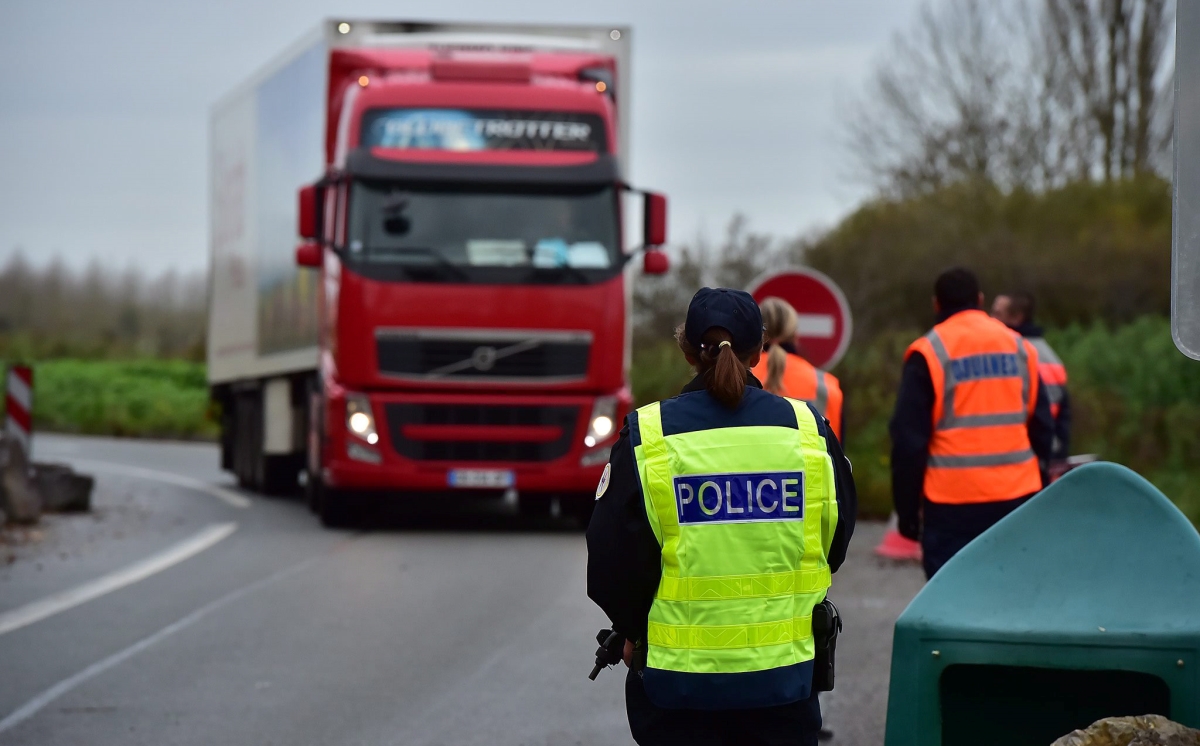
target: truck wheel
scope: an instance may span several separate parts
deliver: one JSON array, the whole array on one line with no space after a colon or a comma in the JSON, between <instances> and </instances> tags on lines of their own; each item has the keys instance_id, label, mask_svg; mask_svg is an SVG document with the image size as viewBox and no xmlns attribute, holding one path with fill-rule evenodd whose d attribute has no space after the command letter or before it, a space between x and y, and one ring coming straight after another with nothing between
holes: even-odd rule
<instances>
[{"instance_id":1,"label":"truck wheel","mask_svg":"<svg viewBox=\"0 0 1200 746\"><path fill-rule=\"evenodd\" d=\"M312 513L319 516L320 512L320 506L321 494L323 487L319 476L310 472L307 476L303 490L303 495L305 503Z\"/></svg>"},{"instance_id":2,"label":"truck wheel","mask_svg":"<svg viewBox=\"0 0 1200 746\"><path fill-rule=\"evenodd\" d=\"M290 454L278 456L260 456L262 463L262 478L261 491L270 495L294 495L297 489L300 463L297 456Z\"/></svg>"},{"instance_id":3,"label":"truck wheel","mask_svg":"<svg viewBox=\"0 0 1200 746\"><path fill-rule=\"evenodd\" d=\"M220 418L220 461L222 470L235 472L236 444L237 422L235 417L236 413L235 397L230 396L219 399L221 411Z\"/></svg>"},{"instance_id":4,"label":"truck wheel","mask_svg":"<svg viewBox=\"0 0 1200 746\"><path fill-rule=\"evenodd\" d=\"M552 499L552 495L538 494L521 494L518 499L518 511L520 516L524 518L544 518L550 514Z\"/></svg>"},{"instance_id":5,"label":"truck wheel","mask_svg":"<svg viewBox=\"0 0 1200 746\"><path fill-rule=\"evenodd\" d=\"M234 472L241 487L256 491L260 488L262 482L261 423L261 413L257 396L243 394L234 398L234 413L233 454Z\"/></svg>"},{"instance_id":6,"label":"truck wheel","mask_svg":"<svg viewBox=\"0 0 1200 746\"><path fill-rule=\"evenodd\" d=\"M587 528L595 506L595 500L593 496L589 495L568 495L560 498L560 503L562 515L574 519L583 529Z\"/></svg>"},{"instance_id":7,"label":"truck wheel","mask_svg":"<svg viewBox=\"0 0 1200 746\"><path fill-rule=\"evenodd\" d=\"M298 486L298 476L303 456L298 454L266 455L263 450L263 405L261 396L257 394L244 394L234 399L234 415L231 419L234 428L232 440L233 452L232 457L234 472L241 487L268 495L281 495L294 494Z\"/></svg>"},{"instance_id":8,"label":"truck wheel","mask_svg":"<svg viewBox=\"0 0 1200 746\"><path fill-rule=\"evenodd\" d=\"M317 504L317 513L323 526L327 528L356 528L359 518L359 507L355 495L351 492L321 486L318 491Z\"/></svg>"}]
</instances>

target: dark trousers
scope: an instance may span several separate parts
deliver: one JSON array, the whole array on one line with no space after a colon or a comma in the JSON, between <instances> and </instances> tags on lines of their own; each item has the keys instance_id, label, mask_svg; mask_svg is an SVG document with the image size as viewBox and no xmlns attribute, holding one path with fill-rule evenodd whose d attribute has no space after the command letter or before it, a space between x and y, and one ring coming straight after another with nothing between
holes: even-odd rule
<instances>
[{"instance_id":1,"label":"dark trousers","mask_svg":"<svg viewBox=\"0 0 1200 746\"><path fill-rule=\"evenodd\" d=\"M923 564L927 579L931 578L956 554L993 525L1026 502L1033 496L1026 496L1016 499L997 502L955 505L933 503L927 500L923 504L924 519L921 540L923 556Z\"/></svg>"},{"instance_id":2,"label":"dark trousers","mask_svg":"<svg viewBox=\"0 0 1200 746\"><path fill-rule=\"evenodd\" d=\"M777 707L743 710L675 710L658 708L647 698L640 675L630 670L626 682L626 700L628 720L633 738L641 746L816 746L818 732L822 723L818 698L815 692L809 699Z\"/></svg>"}]
</instances>

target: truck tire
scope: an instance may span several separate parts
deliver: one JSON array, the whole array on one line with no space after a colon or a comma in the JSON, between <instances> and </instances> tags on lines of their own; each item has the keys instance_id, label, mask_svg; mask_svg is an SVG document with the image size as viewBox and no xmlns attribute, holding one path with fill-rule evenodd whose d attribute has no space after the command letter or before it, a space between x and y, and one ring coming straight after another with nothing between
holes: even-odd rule
<instances>
[{"instance_id":1,"label":"truck tire","mask_svg":"<svg viewBox=\"0 0 1200 746\"><path fill-rule=\"evenodd\" d=\"M235 415L236 409L233 398L228 396L219 399L220 407L220 458L221 468L231 472L235 470L235 458L236 450L235 437L237 430Z\"/></svg>"},{"instance_id":2,"label":"truck tire","mask_svg":"<svg viewBox=\"0 0 1200 746\"><path fill-rule=\"evenodd\" d=\"M320 507L321 491L323 487L317 474L309 472L303 488L303 497L305 502L311 513L319 516Z\"/></svg>"},{"instance_id":3,"label":"truck tire","mask_svg":"<svg viewBox=\"0 0 1200 746\"><path fill-rule=\"evenodd\" d=\"M284 455L261 456L262 462L261 472L263 481L260 488L263 493L270 495L284 496L296 494L299 484L298 480L300 468L300 461L296 455L292 454Z\"/></svg>"},{"instance_id":4,"label":"truck tire","mask_svg":"<svg viewBox=\"0 0 1200 746\"><path fill-rule=\"evenodd\" d=\"M532 493L523 493L518 496L518 512L521 517L530 519L546 517L550 515L553 496L548 494Z\"/></svg>"},{"instance_id":5,"label":"truck tire","mask_svg":"<svg viewBox=\"0 0 1200 746\"><path fill-rule=\"evenodd\" d=\"M295 494L298 486L298 476L304 456L295 454L266 455L263 450L264 429L263 424L263 405L261 395L256 392L239 395L233 400L235 410L230 420L233 424L232 447L233 470L241 487L268 495L280 495Z\"/></svg>"},{"instance_id":6,"label":"truck tire","mask_svg":"<svg viewBox=\"0 0 1200 746\"><path fill-rule=\"evenodd\" d=\"M252 393L238 395L233 399L234 413L232 419L234 424L233 443L233 469L239 485L246 489L257 491L262 481L261 424L261 411L257 395Z\"/></svg>"},{"instance_id":7,"label":"truck tire","mask_svg":"<svg viewBox=\"0 0 1200 746\"><path fill-rule=\"evenodd\" d=\"M560 498L561 515L572 518L579 524L581 528L586 530L593 512L595 504L595 499L590 493L581 495L565 495Z\"/></svg>"},{"instance_id":8,"label":"truck tire","mask_svg":"<svg viewBox=\"0 0 1200 746\"><path fill-rule=\"evenodd\" d=\"M312 506L324 527L334 529L352 528L356 527L360 519L359 505L354 493L347 491L330 488L321 484L318 479L311 492Z\"/></svg>"}]
</instances>

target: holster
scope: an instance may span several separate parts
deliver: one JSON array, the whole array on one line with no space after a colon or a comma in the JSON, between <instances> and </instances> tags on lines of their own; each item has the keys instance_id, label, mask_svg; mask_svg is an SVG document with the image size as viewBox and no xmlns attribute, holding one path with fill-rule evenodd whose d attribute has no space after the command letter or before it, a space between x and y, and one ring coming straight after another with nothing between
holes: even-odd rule
<instances>
[{"instance_id":1,"label":"holster","mask_svg":"<svg viewBox=\"0 0 1200 746\"><path fill-rule=\"evenodd\" d=\"M835 605L827 597L812 610L812 625L815 647L813 682L813 692L833 691L835 681L835 652L837 639L842 627L840 615Z\"/></svg>"},{"instance_id":2,"label":"holster","mask_svg":"<svg viewBox=\"0 0 1200 746\"><path fill-rule=\"evenodd\" d=\"M630 669L641 679L642 673L646 666L648 654L648 649L645 642L638 642L635 646L631 659Z\"/></svg>"}]
</instances>

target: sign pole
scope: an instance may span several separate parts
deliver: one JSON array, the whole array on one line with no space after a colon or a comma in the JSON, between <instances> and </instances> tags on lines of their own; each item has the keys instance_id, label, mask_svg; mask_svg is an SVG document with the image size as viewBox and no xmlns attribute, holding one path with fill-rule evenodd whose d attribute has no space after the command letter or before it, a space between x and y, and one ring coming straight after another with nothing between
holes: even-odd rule
<instances>
[{"instance_id":1,"label":"sign pole","mask_svg":"<svg viewBox=\"0 0 1200 746\"><path fill-rule=\"evenodd\" d=\"M1177 347L1184 355L1200 360L1200 167L1200 30L1200 3L1187 0L1178 4L1176 15L1173 206L1172 234L1172 285L1171 304L1172 336Z\"/></svg>"}]
</instances>

